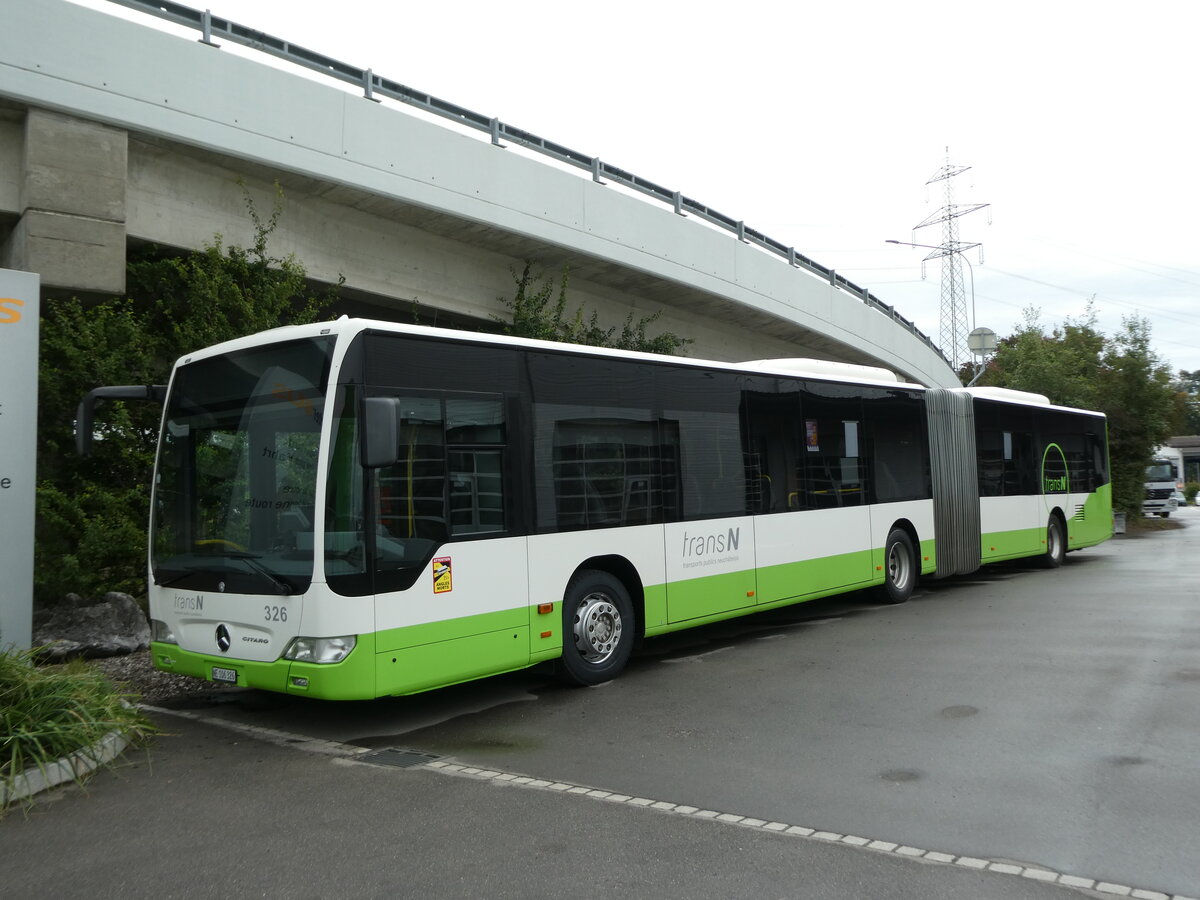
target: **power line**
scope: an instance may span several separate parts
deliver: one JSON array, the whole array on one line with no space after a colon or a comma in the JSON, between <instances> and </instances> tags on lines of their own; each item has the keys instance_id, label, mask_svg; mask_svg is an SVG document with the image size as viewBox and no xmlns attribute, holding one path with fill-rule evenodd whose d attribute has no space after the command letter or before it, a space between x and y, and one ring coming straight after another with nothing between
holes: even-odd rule
<instances>
[{"instance_id":1,"label":"power line","mask_svg":"<svg viewBox=\"0 0 1200 900\"><path fill-rule=\"evenodd\" d=\"M1045 238L1039 238L1035 243L1041 246L1047 246L1065 250L1093 259L1115 264L1120 267L1144 273L1152 276L1195 286L1200 286L1200 276L1200 272L1190 269L1162 264L1136 257L1112 253L1099 254L1077 246L1060 242ZM1189 276L1192 278L1180 278L1152 270L1163 269ZM1141 264L1136 266L1114 261L1114 259L1123 259ZM1147 269L1140 266L1148 266L1153 268Z\"/></svg>"},{"instance_id":2,"label":"power line","mask_svg":"<svg viewBox=\"0 0 1200 900\"><path fill-rule=\"evenodd\" d=\"M1089 294L1076 288L1053 283L989 266L989 271L1010 277L1080 296L1090 296L1117 305L1126 307L1138 312L1142 312L1149 308L1145 302L1140 304L1116 299L1106 295L1095 293ZM1195 325L1197 321L1193 318L1184 318L1156 309L1152 309L1154 315L1159 318L1167 319L1190 325Z\"/></svg>"}]
</instances>

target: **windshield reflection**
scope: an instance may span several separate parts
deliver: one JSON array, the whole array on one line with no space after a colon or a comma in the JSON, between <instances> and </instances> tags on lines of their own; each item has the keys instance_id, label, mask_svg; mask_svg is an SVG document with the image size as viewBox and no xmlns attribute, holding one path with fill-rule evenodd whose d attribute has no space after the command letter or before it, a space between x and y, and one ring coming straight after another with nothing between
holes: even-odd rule
<instances>
[{"instance_id":1,"label":"windshield reflection","mask_svg":"<svg viewBox=\"0 0 1200 900\"><path fill-rule=\"evenodd\" d=\"M332 338L326 337L274 345L208 359L179 367L173 383L160 445L152 531L152 566L156 583L195 589L260 594L287 594L305 591L312 578L315 489L320 431Z\"/></svg>"}]
</instances>

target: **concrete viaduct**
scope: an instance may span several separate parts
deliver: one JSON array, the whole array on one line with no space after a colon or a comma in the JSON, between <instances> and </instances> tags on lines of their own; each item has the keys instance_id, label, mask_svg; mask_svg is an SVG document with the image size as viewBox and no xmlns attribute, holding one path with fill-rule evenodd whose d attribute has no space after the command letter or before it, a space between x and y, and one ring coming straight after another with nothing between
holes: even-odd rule
<instances>
[{"instance_id":1,"label":"concrete viaduct","mask_svg":"<svg viewBox=\"0 0 1200 900\"><path fill-rule=\"evenodd\" d=\"M725 360L804 356L891 367L910 380L937 387L959 384L949 365L929 340L886 304L790 248L687 198L594 159L277 39L175 3L116 0L195 27L191 37L57 0L7 3L0 35L0 267L39 272L46 297L121 294L128 246L145 242L173 248L197 248L220 233L226 244L248 245L254 232L244 206L247 191L260 211L269 211L277 182L287 198L270 250L277 255L294 254L318 283L345 278L343 293L352 312L408 321L415 301L423 323L476 327L505 311L498 297L513 295L511 269L532 258L551 276L570 265L570 302L599 312L606 325L662 310L657 326L695 339L688 355ZM230 52L233 41L322 73L315 79L299 68L265 64L268 56Z\"/></svg>"}]
</instances>

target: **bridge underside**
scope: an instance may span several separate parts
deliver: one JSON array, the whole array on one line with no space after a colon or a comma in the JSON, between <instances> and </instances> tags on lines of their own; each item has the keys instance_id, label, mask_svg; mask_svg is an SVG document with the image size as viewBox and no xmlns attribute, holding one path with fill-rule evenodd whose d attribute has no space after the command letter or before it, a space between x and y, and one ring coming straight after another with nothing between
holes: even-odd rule
<instances>
[{"instance_id":1,"label":"bridge underside","mask_svg":"<svg viewBox=\"0 0 1200 900\"><path fill-rule=\"evenodd\" d=\"M555 280L569 267L568 308L597 312L604 327L660 312L651 328L693 339L688 355L725 360L802 356L884 366L924 384L950 386L958 382L939 353L874 302L701 220L652 203L622 188L543 162L516 146L502 146L295 74L60 0L44 0L12 11L19 21L0 31L0 266L39 272L46 295L122 293L128 246L144 242L192 250L220 235L225 244L249 245L255 233L245 203L268 214L280 184L286 199L270 248L272 255L295 255L315 282L346 281L342 292L350 311L382 317L470 327L495 324L526 260Z\"/></svg>"}]
</instances>

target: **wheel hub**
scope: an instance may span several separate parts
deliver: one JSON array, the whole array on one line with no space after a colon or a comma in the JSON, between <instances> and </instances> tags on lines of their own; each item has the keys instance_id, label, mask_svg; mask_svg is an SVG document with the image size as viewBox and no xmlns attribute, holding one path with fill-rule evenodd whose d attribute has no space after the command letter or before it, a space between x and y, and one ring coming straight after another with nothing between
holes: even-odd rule
<instances>
[{"instance_id":1,"label":"wheel hub","mask_svg":"<svg viewBox=\"0 0 1200 900\"><path fill-rule=\"evenodd\" d=\"M589 663L597 664L605 662L619 646L623 626L620 611L604 594L593 593L586 596L578 606L572 628L575 645L581 657Z\"/></svg>"},{"instance_id":2,"label":"wheel hub","mask_svg":"<svg viewBox=\"0 0 1200 900\"><path fill-rule=\"evenodd\" d=\"M910 560L908 554L904 552L900 544L895 544L889 550L887 564L888 576L892 584L902 588L906 584L909 577L909 570Z\"/></svg>"}]
</instances>

